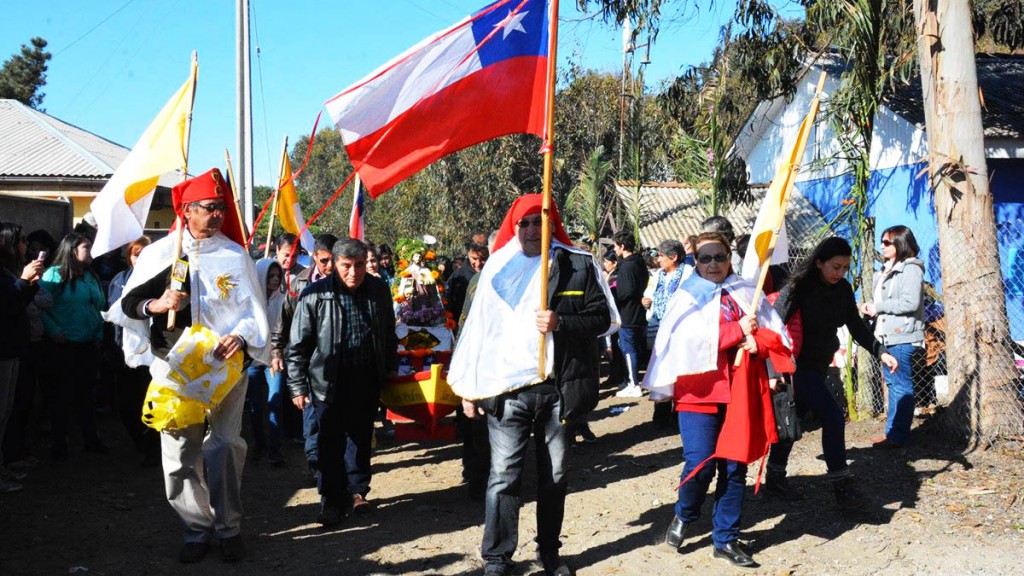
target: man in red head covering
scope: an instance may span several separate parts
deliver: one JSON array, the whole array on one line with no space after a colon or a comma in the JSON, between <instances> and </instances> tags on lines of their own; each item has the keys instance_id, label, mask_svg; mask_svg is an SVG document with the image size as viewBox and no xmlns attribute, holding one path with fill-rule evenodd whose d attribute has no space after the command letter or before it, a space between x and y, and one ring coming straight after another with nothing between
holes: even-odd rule
<instances>
[{"instance_id":1,"label":"man in red head covering","mask_svg":"<svg viewBox=\"0 0 1024 576\"><path fill-rule=\"evenodd\" d=\"M491 447L491 463L486 500L486 512L482 551L487 575L505 575L511 570L511 558L518 544L519 492L527 443L532 431L539 440L536 452L538 480L537 540L540 557L546 573L564 576L572 573L559 557L559 539L567 489L565 458L568 445L567 429L597 405L599 355L598 338L615 330L619 324L610 292L591 253L572 247L554 207L550 212L552 237L550 278L545 296L550 308L541 311L541 196L533 194L518 198L507 213L495 241L495 250L480 272L475 293L466 304L469 311L453 356L448 379L455 392L464 398L463 409L468 418L486 417ZM546 338L546 362L542 376L538 376L540 337Z\"/></svg>"},{"instance_id":2,"label":"man in red head covering","mask_svg":"<svg viewBox=\"0 0 1024 576\"><path fill-rule=\"evenodd\" d=\"M185 225L181 231L181 255L176 248L177 231L143 249L121 297L105 316L107 320L123 326L123 348L128 366L149 365L154 381L176 388L169 380L168 355L190 325L202 325L219 337L213 356L222 360L241 353L269 364L265 351L269 332L263 296L253 263L243 248L241 232L231 192L217 168L175 186L172 191L173 207ZM201 561L214 537L219 540L225 562L239 561L246 553L240 537L241 503L241 477L247 445L239 434L248 378L243 370L241 379L208 415L206 423L160 433L167 499L186 525L185 544L178 557L183 564ZM169 328L168 313L177 311L175 325Z\"/></svg>"}]
</instances>

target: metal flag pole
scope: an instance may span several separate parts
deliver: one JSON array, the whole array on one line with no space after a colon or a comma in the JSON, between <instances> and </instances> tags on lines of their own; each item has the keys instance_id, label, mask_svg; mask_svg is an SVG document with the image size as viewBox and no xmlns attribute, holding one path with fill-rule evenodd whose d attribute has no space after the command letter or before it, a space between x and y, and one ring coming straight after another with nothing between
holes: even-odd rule
<instances>
[{"instance_id":1,"label":"metal flag pole","mask_svg":"<svg viewBox=\"0 0 1024 576\"><path fill-rule=\"evenodd\" d=\"M280 200L279 192L280 194L281 183L289 176L284 173L285 169L285 163L284 158L287 153L288 143L288 137L284 136L281 165L279 171L278 185L273 194L273 198L271 204L271 210L264 257L266 258L270 256L270 249L271 245L276 213L278 210L278 204Z\"/></svg>"}]
</instances>

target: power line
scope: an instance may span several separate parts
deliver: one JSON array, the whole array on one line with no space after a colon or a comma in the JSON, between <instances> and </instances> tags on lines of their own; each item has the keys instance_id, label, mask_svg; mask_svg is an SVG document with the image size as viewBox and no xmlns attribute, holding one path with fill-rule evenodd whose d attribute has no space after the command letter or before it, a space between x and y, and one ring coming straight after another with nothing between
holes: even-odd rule
<instances>
[{"instance_id":1,"label":"power line","mask_svg":"<svg viewBox=\"0 0 1024 576\"><path fill-rule=\"evenodd\" d=\"M264 127L265 144L267 156L268 169L268 173L272 178L274 174L273 165L273 157L271 154L267 116L267 110L265 98L263 75L262 69L261 50L255 11L255 2L250 2L249 6L252 14L251 21L256 42L256 51L260 98L262 108ZM276 187L279 183L275 178L272 185Z\"/></svg>"},{"instance_id":2,"label":"power line","mask_svg":"<svg viewBox=\"0 0 1024 576\"><path fill-rule=\"evenodd\" d=\"M76 44L123 10L136 0L129 0L116 10L66 46L54 54L52 58L55 58Z\"/></svg>"}]
</instances>

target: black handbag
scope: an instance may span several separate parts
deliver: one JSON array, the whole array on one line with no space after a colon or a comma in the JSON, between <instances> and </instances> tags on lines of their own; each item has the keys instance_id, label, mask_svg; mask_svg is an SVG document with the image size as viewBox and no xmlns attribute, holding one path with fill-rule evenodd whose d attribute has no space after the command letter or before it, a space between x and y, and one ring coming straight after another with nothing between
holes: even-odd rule
<instances>
[{"instance_id":1,"label":"black handbag","mask_svg":"<svg viewBox=\"0 0 1024 576\"><path fill-rule=\"evenodd\" d=\"M772 396L772 403L776 429L779 441L795 441L800 439L802 435L799 419L797 413L791 376L781 378Z\"/></svg>"}]
</instances>

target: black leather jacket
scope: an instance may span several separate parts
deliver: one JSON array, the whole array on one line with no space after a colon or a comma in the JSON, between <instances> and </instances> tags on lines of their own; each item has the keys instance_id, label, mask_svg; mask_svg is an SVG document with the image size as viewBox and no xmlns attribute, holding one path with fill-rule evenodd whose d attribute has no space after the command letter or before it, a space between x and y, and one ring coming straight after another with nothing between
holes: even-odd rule
<instances>
[{"instance_id":1,"label":"black leather jacket","mask_svg":"<svg viewBox=\"0 0 1024 576\"><path fill-rule=\"evenodd\" d=\"M288 377L287 382L291 397L302 395L315 397L319 402L333 402L337 385L346 375L338 373L341 362L336 349L344 333L344 318L343 303L338 295L346 288L334 274L308 286L302 293L297 303L290 330L286 359ZM395 331L395 319L390 291L385 282L368 274L356 292L369 298L376 374L381 381L397 369L397 339Z\"/></svg>"},{"instance_id":2,"label":"black leather jacket","mask_svg":"<svg viewBox=\"0 0 1024 576\"><path fill-rule=\"evenodd\" d=\"M606 297L599 283L593 257L556 249L553 254L548 293L549 308L557 314L559 319L558 329L554 333L554 374L561 401L562 420L577 420L594 409L598 402L598 392L600 357L600 336L610 325L610 312ZM504 394L477 402L486 410L494 415L503 404Z\"/></svg>"}]
</instances>

